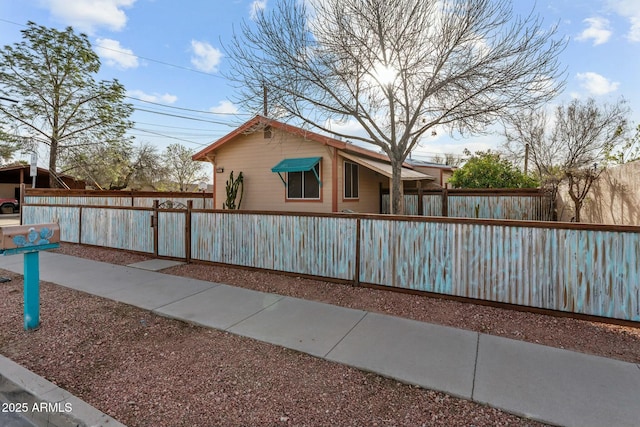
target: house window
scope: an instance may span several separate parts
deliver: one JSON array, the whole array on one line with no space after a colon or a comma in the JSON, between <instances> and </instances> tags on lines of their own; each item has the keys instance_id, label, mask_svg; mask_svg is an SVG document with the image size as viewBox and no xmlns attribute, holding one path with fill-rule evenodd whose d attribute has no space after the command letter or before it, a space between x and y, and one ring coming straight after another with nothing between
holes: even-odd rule
<instances>
[{"instance_id":1,"label":"house window","mask_svg":"<svg viewBox=\"0 0 640 427\"><path fill-rule=\"evenodd\" d=\"M358 164L344 161L344 199L357 199L359 196L359 185Z\"/></svg>"},{"instance_id":2,"label":"house window","mask_svg":"<svg viewBox=\"0 0 640 427\"><path fill-rule=\"evenodd\" d=\"M306 171L290 172L287 173L287 199L320 199L320 182L318 178L320 177L320 164L316 163L311 170Z\"/></svg>"}]
</instances>

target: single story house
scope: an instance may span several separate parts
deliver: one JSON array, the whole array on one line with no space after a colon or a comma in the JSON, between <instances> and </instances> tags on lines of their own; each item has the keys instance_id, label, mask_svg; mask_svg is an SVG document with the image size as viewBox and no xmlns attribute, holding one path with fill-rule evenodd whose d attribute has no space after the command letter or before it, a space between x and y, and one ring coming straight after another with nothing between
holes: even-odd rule
<instances>
[{"instance_id":1,"label":"single story house","mask_svg":"<svg viewBox=\"0 0 640 427\"><path fill-rule=\"evenodd\" d=\"M343 212L381 213L382 193L389 191L391 178L391 166L387 156L346 142L258 115L194 155L193 160L213 163L214 172L213 195L215 209L222 209L226 198L226 183L232 170L235 178L242 171L244 186L241 209L248 210L308 212L320 213ZM433 183L435 177L416 171L410 164L404 164L401 177L404 188L427 187Z\"/></svg>"}]
</instances>

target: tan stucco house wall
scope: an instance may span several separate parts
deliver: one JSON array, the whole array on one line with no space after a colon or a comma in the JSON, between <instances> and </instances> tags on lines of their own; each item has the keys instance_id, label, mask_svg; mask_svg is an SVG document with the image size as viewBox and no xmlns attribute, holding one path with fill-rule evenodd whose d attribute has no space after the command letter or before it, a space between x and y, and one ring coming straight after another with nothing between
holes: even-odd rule
<instances>
[{"instance_id":1,"label":"tan stucco house wall","mask_svg":"<svg viewBox=\"0 0 640 427\"><path fill-rule=\"evenodd\" d=\"M215 209L222 209L226 198L226 184L232 170L236 178L241 171L243 175L244 190L241 205L242 210L303 212L323 213L342 212L380 213L381 188L389 188L389 177L385 176L387 159L383 155L331 138L258 116L193 156L194 160L207 161L213 164L214 174L213 195ZM273 168L285 159L298 159L319 158L319 175L321 184L318 199L294 199L287 196L288 173L271 172ZM345 162L358 169L357 198L345 196ZM412 183L416 180L433 181L433 177L419 173L408 167L403 172L406 179Z\"/></svg>"}]
</instances>

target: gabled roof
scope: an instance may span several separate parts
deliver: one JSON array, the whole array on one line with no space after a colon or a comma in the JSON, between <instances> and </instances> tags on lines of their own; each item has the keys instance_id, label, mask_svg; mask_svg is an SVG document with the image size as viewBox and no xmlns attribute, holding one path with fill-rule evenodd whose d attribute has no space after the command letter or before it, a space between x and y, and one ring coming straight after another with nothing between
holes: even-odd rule
<instances>
[{"instance_id":1,"label":"gabled roof","mask_svg":"<svg viewBox=\"0 0 640 427\"><path fill-rule=\"evenodd\" d=\"M384 161L389 162L389 158L385 155L333 138L314 132L258 115L246 122L233 131L221 138L199 152L193 155L192 159L198 161L207 161L207 156L215 151L239 135L261 131L268 127L299 136L306 140L317 142L321 144L333 147L343 151L360 155ZM406 163L402 166L411 168L410 164Z\"/></svg>"}]
</instances>

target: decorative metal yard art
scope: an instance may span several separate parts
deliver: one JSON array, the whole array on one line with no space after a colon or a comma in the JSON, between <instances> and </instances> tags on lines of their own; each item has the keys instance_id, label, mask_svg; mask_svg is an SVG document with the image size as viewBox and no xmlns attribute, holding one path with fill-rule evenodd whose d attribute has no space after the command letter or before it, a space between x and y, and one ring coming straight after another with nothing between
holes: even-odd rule
<instances>
[{"instance_id":1,"label":"decorative metal yard art","mask_svg":"<svg viewBox=\"0 0 640 427\"><path fill-rule=\"evenodd\" d=\"M223 205L223 209L228 209L232 210L236 209L240 209L243 193L243 176L242 172L239 173L236 179L234 179L233 172L232 170L230 174L229 180L226 181L226 200ZM240 191L240 198L236 207L236 200L238 196L238 191Z\"/></svg>"},{"instance_id":2,"label":"decorative metal yard art","mask_svg":"<svg viewBox=\"0 0 640 427\"><path fill-rule=\"evenodd\" d=\"M0 255L7 255L24 254L24 326L25 330L35 329L39 324L39 251L58 248L60 240L60 232L58 224L36 224L36 225L0 227Z\"/></svg>"}]
</instances>

